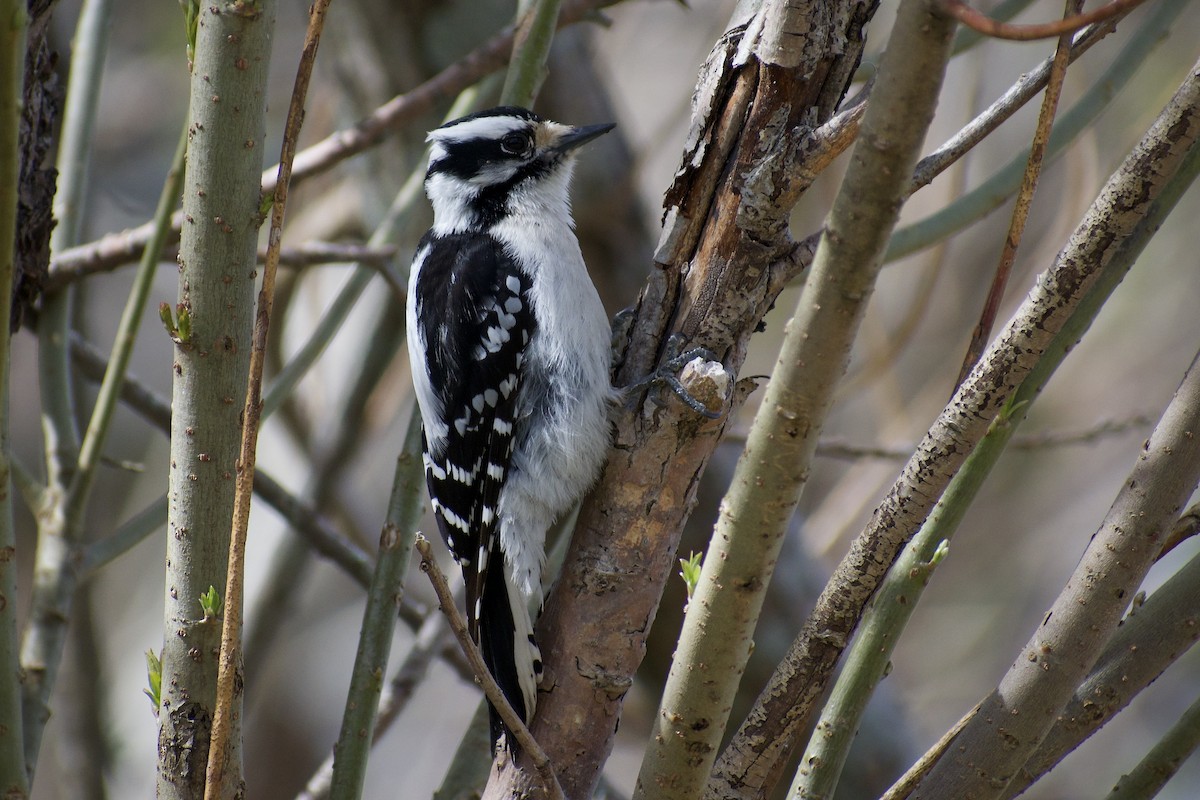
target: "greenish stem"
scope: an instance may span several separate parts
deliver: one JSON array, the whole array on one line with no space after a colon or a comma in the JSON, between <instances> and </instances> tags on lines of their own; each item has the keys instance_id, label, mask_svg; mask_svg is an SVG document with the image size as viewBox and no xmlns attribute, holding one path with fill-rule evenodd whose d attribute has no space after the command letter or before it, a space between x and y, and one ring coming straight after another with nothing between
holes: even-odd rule
<instances>
[{"instance_id":1,"label":"greenish stem","mask_svg":"<svg viewBox=\"0 0 1200 800\"><path fill-rule=\"evenodd\" d=\"M265 109L276 3L272 0L220 0L199 4L189 106L190 136L184 189L178 304L190 317L190 332L180 333L173 352L173 381L162 667L162 701L159 715L157 789L159 800L194 800L213 790L232 798L241 792L241 730L232 730L220 787L204 786L213 718L221 636L221 619L204 614L198 599L214 587L224 593L241 437L241 417L248 379L257 280L256 249L261 222L261 175L266 148ZM232 714L240 718L240 695Z\"/></svg>"},{"instance_id":2,"label":"greenish stem","mask_svg":"<svg viewBox=\"0 0 1200 800\"><path fill-rule=\"evenodd\" d=\"M11 298L15 271L15 244L19 166L19 123L23 90L26 28L28 20L24 0L0 0L0 299L0 402L0 794L19 800L28 797L30 781L24 753L20 692L21 675L17 649L17 595L15 541L10 474L11 455L9 433L9 390Z\"/></svg>"},{"instance_id":3,"label":"greenish stem","mask_svg":"<svg viewBox=\"0 0 1200 800\"><path fill-rule=\"evenodd\" d=\"M142 311L157 265L155 241L161 246L181 184L186 137L181 137L179 148L159 201L155 238L146 250L123 314L111 357L73 479L65 499L65 520L54 514L56 534L45 525L40 525L31 615L25 631L21 658L26 677L23 687L23 705L27 758L32 765L36 762L45 725L49 718L49 700L55 684L66 638L66 627L71 601L80 575L76 558L86 522L86 504L99 461L103 438L117 402ZM44 496L54 496L54 488L49 486ZM42 513L46 514L48 504L44 499Z\"/></svg>"},{"instance_id":4,"label":"greenish stem","mask_svg":"<svg viewBox=\"0 0 1200 800\"><path fill-rule=\"evenodd\" d=\"M77 474L78 440L68 348L72 292L62 290L45 295L38 323L38 356L47 483L35 511L38 523L38 533L32 606L24 633L21 658L25 679L22 689L23 730L26 762L32 779L49 710L48 705L65 643L67 614L77 581L70 559L72 545L80 536L79 526L72 527L70 516L71 492L69 487ZM82 212L110 18L111 0L90 0L83 4L76 30L72 63L58 156L59 173L53 211L57 224L51 236L51 252L58 253L78 243L82 226Z\"/></svg>"},{"instance_id":5,"label":"greenish stem","mask_svg":"<svg viewBox=\"0 0 1200 800\"><path fill-rule=\"evenodd\" d=\"M1165 39L1171 31L1175 20L1188 4L1189 0L1163 0L1153 6L1150 14L1099 78L1070 109L1057 118L1046 152L1047 164L1058 157L1100 114L1146 61L1148 54ZM948 207L912 224L896 229L884 260L891 262L920 251L970 226L1004 204L1019 187L1030 152L1026 148L976 188L956 199Z\"/></svg>"},{"instance_id":6,"label":"greenish stem","mask_svg":"<svg viewBox=\"0 0 1200 800\"><path fill-rule=\"evenodd\" d=\"M70 487L68 507L68 526L71 531L82 527L87 501L111 421L117 407L144 312L157 270L159 257L170 229L170 219L182 191L189 134L186 125L181 134L168 176L159 199L155 215L155 230L143 255L120 320L106 371L97 396L96 403L79 451L78 468Z\"/></svg>"},{"instance_id":7,"label":"greenish stem","mask_svg":"<svg viewBox=\"0 0 1200 800\"><path fill-rule=\"evenodd\" d=\"M501 96L501 104L525 107L531 107L546 74L546 63L552 43L562 2L558 0L534 0L531 9L522 13L513 46L513 51Z\"/></svg>"},{"instance_id":8,"label":"greenish stem","mask_svg":"<svg viewBox=\"0 0 1200 800\"><path fill-rule=\"evenodd\" d=\"M456 749L441 784L432 796L432 800L474 800L480 796L487 781L491 766L490 747L491 743L486 700L480 700L465 732Z\"/></svg>"},{"instance_id":9,"label":"greenish stem","mask_svg":"<svg viewBox=\"0 0 1200 800\"><path fill-rule=\"evenodd\" d=\"M1108 795L1106 800L1143 800L1156 796L1187 759L1200 747L1200 698L1187 708L1179 719L1152 748L1131 772L1123 776Z\"/></svg>"},{"instance_id":10,"label":"greenish stem","mask_svg":"<svg viewBox=\"0 0 1200 800\"><path fill-rule=\"evenodd\" d=\"M91 544L83 551L79 571L85 578L125 553L166 525L168 504L165 493L140 512L122 524L110 535Z\"/></svg>"},{"instance_id":11,"label":"greenish stem","mask_svg":"<svg viewBox=\"0 0 1200 800\"><path fill-rule=\"evenodd\" d=\"M398 610L403 593L403 580L408 567L422 510L423 471L421 450L422 440L420 414L414 403L402 451L398 457L387 515L380 538L380 546L373 577L368 592L360 638L340 733L336 744L330 797L334 800L357 800L361 794Z\"/></svg>"}]
</instances>

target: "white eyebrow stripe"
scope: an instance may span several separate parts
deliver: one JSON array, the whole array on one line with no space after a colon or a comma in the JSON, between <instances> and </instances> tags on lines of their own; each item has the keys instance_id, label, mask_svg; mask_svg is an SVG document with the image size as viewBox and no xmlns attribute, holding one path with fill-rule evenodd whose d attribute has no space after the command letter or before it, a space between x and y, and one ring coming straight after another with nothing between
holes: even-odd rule
<instances>
[{"instance_id":1,"label":"white eyebrow stripe","mask_svg":"<svg viewBox=\"0 0 1200 800\"><path fill-rule=\"evenodd\" d=\"M429 133L427 139L433 142L456 142L474 139L498 139L511 132L528 130L531 125L530 121L512 117L499 116L495 117L484 117L457 124L443 129L435 129Z\"/></svg>"}]
</instances>

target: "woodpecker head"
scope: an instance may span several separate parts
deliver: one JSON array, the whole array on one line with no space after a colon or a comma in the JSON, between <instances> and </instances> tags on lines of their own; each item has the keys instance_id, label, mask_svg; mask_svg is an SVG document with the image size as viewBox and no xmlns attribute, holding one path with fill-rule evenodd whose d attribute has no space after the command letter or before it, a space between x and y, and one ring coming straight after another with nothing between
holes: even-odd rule
<instances>
[{"instance_id":1,"label":"woodpecker head","mask_svg":"<svg viewBox=\"0 0 1200 800\"><path fill-rule=\"evenodd\" d=\"M612 124L574 127L545 120L529 110L516 107L498 107L460 118L428 133L431 151L425 186L435 213L435 229L442 233L470 230L485 230L507 217L527 217L570 222L568 187L578 147L616 127Z\"/></svg>"}]
</instances>

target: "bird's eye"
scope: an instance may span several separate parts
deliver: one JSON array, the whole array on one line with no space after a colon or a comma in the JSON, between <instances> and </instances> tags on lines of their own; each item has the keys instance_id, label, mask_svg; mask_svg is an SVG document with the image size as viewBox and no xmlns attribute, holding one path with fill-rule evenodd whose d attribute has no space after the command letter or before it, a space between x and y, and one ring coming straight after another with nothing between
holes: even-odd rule
<instances>
[{"instance_id":1,"label":"bird's eye","mask_svg":"<svg viewBox=\"0 0 1200 800\"><path fill-rule=\"evenodd\" d=\"M510 133L503 137L501 141L501 149L506 153L512 155L521 155L527 151L529 142L527 137L519 133Z\"/></svg>"}]
</instances>

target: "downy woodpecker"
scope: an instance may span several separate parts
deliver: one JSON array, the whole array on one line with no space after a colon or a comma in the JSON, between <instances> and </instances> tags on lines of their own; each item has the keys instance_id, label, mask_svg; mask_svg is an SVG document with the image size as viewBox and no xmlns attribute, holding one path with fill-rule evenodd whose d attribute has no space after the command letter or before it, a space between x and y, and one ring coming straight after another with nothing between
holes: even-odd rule
<instances>
[{"instance_id":1,"label":"downy woodpecker","mask_svg":"<svg viewBox=\"0 0 1200 800\"><path fill-rule=\"evenodd\" d=\"M595 481L610 441L608 410L616 395L610 384L610 325L584 264L573 228L568 192L577 147L614 128L614 124L572 127L548 121L523 108L500 107L463 117L428 133L431 150L425 188L434 210L434 225L421 240L411 268L407 304L407 328L414 384L424 426L424 470L439 532L463 571L469 632L506 697L525 722L534 712L541 665L529 609L540 604L545 534L556 517L568 510ZM502 736L511 753L517 751L494 709L490 709L493 752Z\"/></svg>"}]
</instances>

